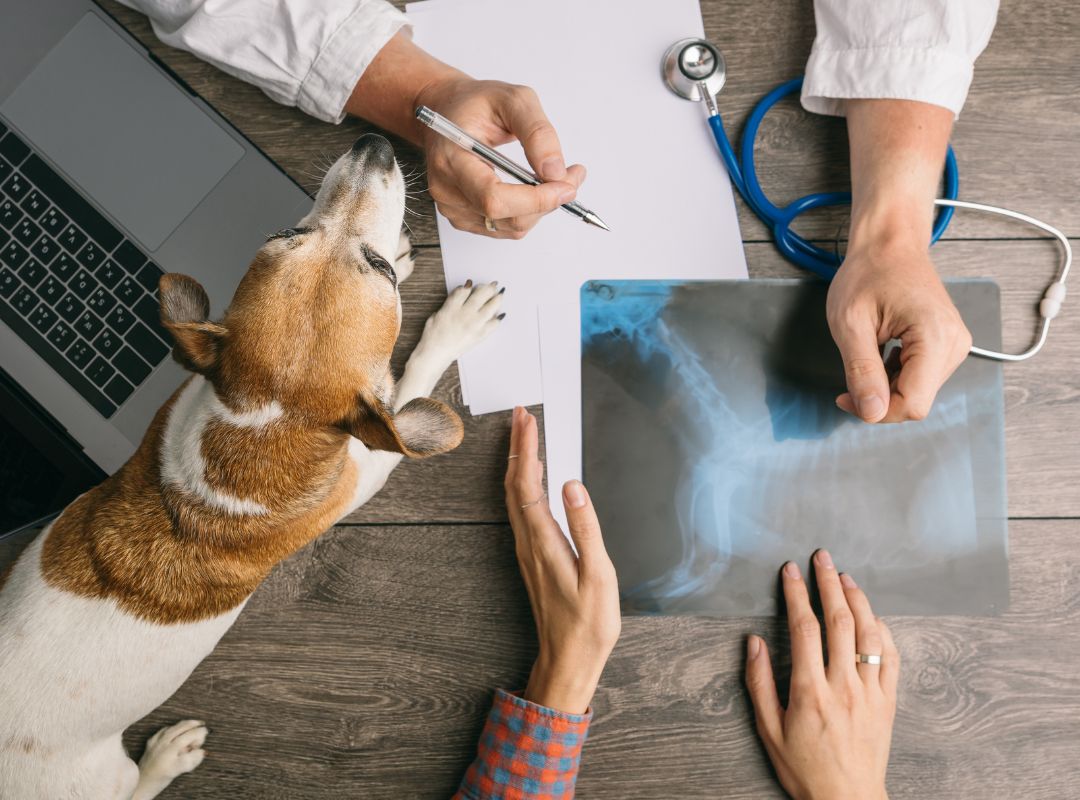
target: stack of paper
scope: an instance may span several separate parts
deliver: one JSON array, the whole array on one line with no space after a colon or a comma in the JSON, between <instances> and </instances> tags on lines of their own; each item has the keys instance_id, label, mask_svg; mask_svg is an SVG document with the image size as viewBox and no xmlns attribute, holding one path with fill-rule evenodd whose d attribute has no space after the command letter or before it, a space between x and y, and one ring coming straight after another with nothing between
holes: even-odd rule
<instances>
[{"instance_id":1,"label":"stack of paper","mask_svg":"<svg viewBox=\"0 0 1080 800\"><path fill-rule=\"evenodd\" d=\"M604 219L612 231L606 232L556 210L521 241L497 240L457 231L440 215L438 223L448 289L471 280L497 280L507 288L504 307L507 317L496 332L459 361L463 395L473 415L543 402L549 485L557 499L561 482L581 475L579 289L589 279L673 278L692 279L747 277L730 182L716 151L701 106L672 95L660 77L660 60L668 45L681 38L704 35L698 0L484 0L429 0L407 6L417 43L436 56L474 76L533 86L558 132L568 163L584 163L589 173L577 199ZM499 148L521 163L527 163L518 145ZM556 498L551 509L561 519L562 507Z\"/></svg>"}]
</instances>

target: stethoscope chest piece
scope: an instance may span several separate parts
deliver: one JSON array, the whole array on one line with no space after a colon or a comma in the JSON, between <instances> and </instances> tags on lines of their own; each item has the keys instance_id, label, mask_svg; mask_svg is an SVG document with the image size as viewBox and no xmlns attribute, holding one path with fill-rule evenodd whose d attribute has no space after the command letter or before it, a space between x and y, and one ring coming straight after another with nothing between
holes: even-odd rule
<instances>
[{"instance_id":1,"label":"stethoscope chest piece","mask_svg":"<svg viewBox=\"0 0 1080 800\"><path fill-rule=\"evenodd\" d=\"M687 38L677 41L666 51L662 63L663 78L667 86L679 96L692 101L700 101L704 99L701 89L702 83L710 96L718 94L724 85L726 78L726 65L722 54L710 43L702 39Z\"/></svg>"}]
</instances>

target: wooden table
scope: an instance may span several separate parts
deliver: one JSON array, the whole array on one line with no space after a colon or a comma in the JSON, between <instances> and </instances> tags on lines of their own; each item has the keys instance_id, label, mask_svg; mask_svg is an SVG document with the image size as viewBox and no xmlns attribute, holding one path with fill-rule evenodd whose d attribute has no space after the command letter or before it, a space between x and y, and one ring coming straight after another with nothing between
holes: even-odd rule
<instances>
[{"instance_id":1,"label":"wooden table","mask_svg":"<svg viewBox=\"0 0 1080 800\"><path fill-rule=\"evenodd\" d=\"M151 730L180 718L205 718L211 729L206 762L163 794L168 798L442 798L450 795L470 759L494 686L521 687L536 647L527 601L516 567L500 491L510 416L506 413L466 420L466 441L457 451L428 462L403 464L372 503L277 568L218 647L171 700L131 730L126 741L135 754ZM1011 548L1011 609L998 618L891 618L904 661L888 787L895 798L1080 798L1080 305L1073 301L1054 325L1045 351L1031 362L1004 368ZM743 619L630 618L603 678L579 784L580 798L755 798L781 796L752 727L742 676L744 635L757 630L786 659L782 622ZM1076 187L1080 185L1080 5L1062 0L1040 4L1006 0L954 136L962 178L961 196L1030 212L1080 238ZM754 102L773 85L801 72L814 34L810 0L702 0L707 34L726 53L731 78L721 98L729 130L737 130ZM109 1L109 10L277 162L308 186L320 157L342 152L368 125L354 120L335 128L276 105L254 89L154 40L145 19ZM1034 330L1034 306L1057 261L1053 243L1022 226L961 212L933 256L945 276L994 276L1002 286L1006 347L1023 348ZM762 183L775 200L847 185L844 123L807 115L789 101L769 116L759 140ZM427 199L414 205L424 217L410 221L420 253L417 272L402 288L405 316L399 352L406 355L445 293L433 208ZM740 217L751 276L794 276L770 243L766 230L739 201ZM843 218L824 214L800 224L802 232L830 241ZM456 367L445 376L435 396L461 407ZM396 141L403 162L421 163L415 149Z\"/></svg>"}]
</instances>

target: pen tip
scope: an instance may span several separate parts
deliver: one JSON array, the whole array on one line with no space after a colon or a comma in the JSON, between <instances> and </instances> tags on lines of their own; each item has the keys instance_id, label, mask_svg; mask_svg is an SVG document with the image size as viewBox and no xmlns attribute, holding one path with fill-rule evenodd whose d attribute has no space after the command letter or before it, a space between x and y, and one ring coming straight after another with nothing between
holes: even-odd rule
<instances>
[{"instance_id":1,"label":"pen tip","mask_svg":"<svg viewBox=\"0 0 1080 800\"><path fill-rule=\"evenodd\" d=\"M584 220L590 224L610 232L610 228L606 225L602 219L593 212L590 211L585 215Z\"/></svg>"}]
</instances>

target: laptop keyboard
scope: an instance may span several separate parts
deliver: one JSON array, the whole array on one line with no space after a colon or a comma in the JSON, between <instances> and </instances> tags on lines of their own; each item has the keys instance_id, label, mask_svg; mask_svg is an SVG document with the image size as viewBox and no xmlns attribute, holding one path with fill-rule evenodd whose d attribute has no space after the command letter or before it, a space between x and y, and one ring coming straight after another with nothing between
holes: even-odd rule
<instances>
[{"instance_id":1,"label":"laptop keyboard","mask_svg":"<svg viewBox=\"0 0 1080 800\"><path fill-rule=\"evenodd\" d=\"M0 122L0 318L105 418L111 416L170 352L169 337L159 322L158 281L163 271L42 160L22 138Z\"/></svg>"}]
</instances>

